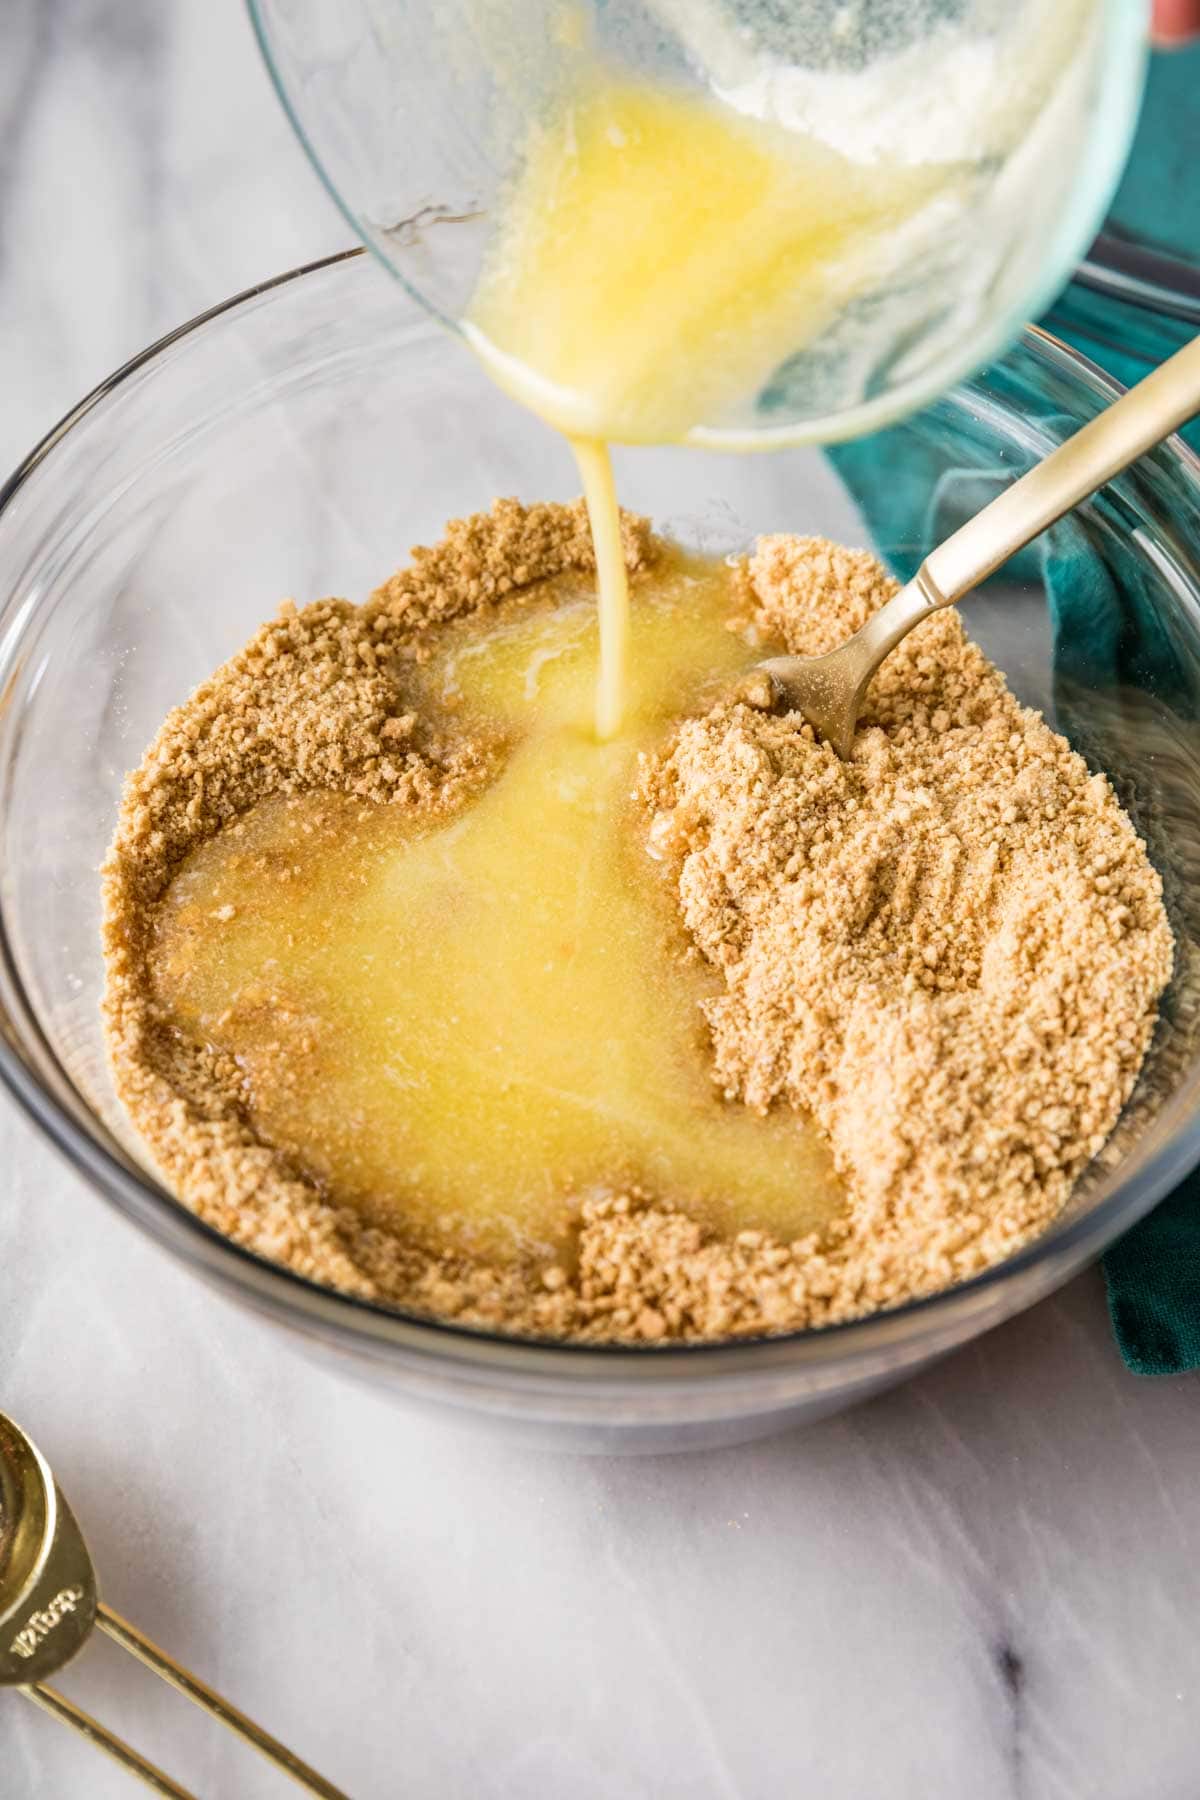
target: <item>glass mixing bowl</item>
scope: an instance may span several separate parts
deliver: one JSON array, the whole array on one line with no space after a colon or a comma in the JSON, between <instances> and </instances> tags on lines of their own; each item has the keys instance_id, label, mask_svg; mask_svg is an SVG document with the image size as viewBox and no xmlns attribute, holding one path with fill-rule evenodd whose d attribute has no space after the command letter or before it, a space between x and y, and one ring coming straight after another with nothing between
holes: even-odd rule
<instances>
[{"instance_id":1,"label":"glass mixing bowl","mask_svg":"<svg viewBox=\"0 0 1200 1800\"><path fill-rule=\"evenodd\" d=\"M941 1296L852 1324L765 1341L673 1349L589 1348L517 1341L399 1314L323 1290L240 1249L202 1225L157 1182L111 1093L101 1041L98 867L112 830L123 774L136 763L165 713L241 643L282 597L362 596L449 517L486 506L496 494L566 499L577 487L567 448L493 388L469 353L355 252L278 279L202 316L142 354L89 397L34 451L0 496L0 1072L11 1091L104 1199L223 1294L261 1312L288 1337L410 1399L508 1422L565 1447L632 1448L735 1440L834 1410L898 1379L1048 1293L1147 1211L1200 1157L1195 947L1200 931L1200 463L1174 441L1143 461L1078 515L1084 558L1111 578L1110 607L1153 625L1157 657L1133 656L1126 681L1074 657L1071 685L1057 679L1040 567L1027 560L967 604L969 623L1027 701L1044 708L1114 775L1164 875L1181 957L1160 1030L1128 1117L1057 1228L1000 1268ZM1112 384L1054 340L1032 331L1000 362L887 436L925 482L924 523L880 547L903 563L999 477L1018 472L1111 398ZM621 496L680 540L715 551L738 549L757 531L786 529L863 542L865 527L830 461L812 449L748 458L677 449L622 452L616 459Z\"/></svg>"},{"instance_id":2,"label":"glass mixing bowl","mask_svg":"<svg viewBox=\"0 0 1200 1800\"><path fill-rule=\"evenodd\" d=\"M729 446L828 441L876 427L922 404L1007 344L1046 306L1090 243L1120 175L1136 123L1149 35L1145 0L700 0L247 0L276 89L303 144L353 228L413 295L456 328L467 312L504 195L520 172L532 129L597 66L719 99L737 114L771 123L840 153L865 173L888 162L937 173L933 189L890 228L818 337L800 342L759 389L719 416L691 420L690 441ZM590 274L597 286L622 282L621 244L613 242Z\"/></svg>"}]
</instances>

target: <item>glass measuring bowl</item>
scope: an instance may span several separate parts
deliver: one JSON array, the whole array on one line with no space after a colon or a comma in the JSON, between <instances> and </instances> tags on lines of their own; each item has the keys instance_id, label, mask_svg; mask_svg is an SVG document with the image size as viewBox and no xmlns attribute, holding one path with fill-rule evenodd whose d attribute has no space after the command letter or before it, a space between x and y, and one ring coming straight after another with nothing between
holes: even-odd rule
<instances>
[{"instance_id":1,"label":"glass measuring bowl","mask_svg":"<svg viewBox=\"0 0 1200 1800\"><path fill-rule=\"evenodd\" d=\"M856 269L807 342L798 341L762 382L715 418L696 417L684 440L737 449L848 437L909 412L981 363L1049 302L1094 235L1125 160L1142 87L1147 11L1139 0L787 0L442 0L250 0L251 15L278 91L304 145L354 229L417 299L454 329L462 329L505 195L519 173L534 124L559 107L588 67L717 98L735 113L799 134L847 158L865 177L886 162L925 173L921 201L854 253ZM621 243L611 243L594 280L620 284Z\"/></svg>"}]
</instances>

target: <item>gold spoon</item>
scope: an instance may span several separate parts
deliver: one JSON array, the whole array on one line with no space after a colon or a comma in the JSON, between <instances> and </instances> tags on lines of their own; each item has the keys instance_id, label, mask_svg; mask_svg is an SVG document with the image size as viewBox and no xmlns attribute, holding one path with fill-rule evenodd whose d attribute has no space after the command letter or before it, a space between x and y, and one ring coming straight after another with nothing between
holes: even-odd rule
<instances>
[{"instance_id":1,"label":"gold spoon","mask_svg":"<svg viewBox=\"0 0 1200 1800\"><path fill-rule=\"evenodd\" d=\"M933 551L910 581L853 636L834 651L816 658L785 656L768 659L751 671L739 690L740 698L760 708L798 711L844 760L849 757L866 688L882 660L927 614L958 601L1030 541L1200 410L1200 341L1184 347L1026 473Z\"/></svg>"},{"instance_id":2,"label":"gold spoon","mask_svg":"<svg viewBox=\"0 0 1200 1800\"><path fill-rule=\"evenodd\" d=\"M49 1467L28 1436L0 1412L0 1687L11 1686L100 1747L157 1793L178 1800L194 1800L194 1796L45 1681L76 1655L97 1626L142 1662L249 1743L308 1792L330 1800L349 1798L99 1600L95 1574L83 1537Z\"/></svg>"}]
</instances>

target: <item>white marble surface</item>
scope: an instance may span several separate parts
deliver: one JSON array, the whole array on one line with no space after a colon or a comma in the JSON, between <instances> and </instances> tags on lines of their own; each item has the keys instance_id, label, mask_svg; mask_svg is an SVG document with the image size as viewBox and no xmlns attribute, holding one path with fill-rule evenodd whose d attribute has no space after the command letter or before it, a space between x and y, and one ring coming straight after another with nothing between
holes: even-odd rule
<instances>
[{"instance_id":1,"label":"white marble surface","mask_svg":"<svg viewBox=\"0 0 1200 1800\"><path fill-rule=\"evenodd\" d=\"M629 1462L568 1460L519 1450L408 1415L310 1366L229 1310L99 1205L4 1101L0 1117L0 1404L36 1432L87 1527L108 1598L307 1754L359 1800L571 1795L572 1800L751 1800L788 1794L928 1800L1193 1800L1200 1777L1200 1383L1135 1381L1113 1351L1095 1274L903 1390L833 1422L747 1450ZM345 232L287 134L236 0L0 0L0 459L7 467L85 389L152 336L227 293L342 242ZM62 1683L204 1795L266 1800L291 1788L107 1644L95 1644ZM116 1800L140 1790L16 1696L0 1694L0 1797L9 1800Z\"/></svg>"}]
</instances>

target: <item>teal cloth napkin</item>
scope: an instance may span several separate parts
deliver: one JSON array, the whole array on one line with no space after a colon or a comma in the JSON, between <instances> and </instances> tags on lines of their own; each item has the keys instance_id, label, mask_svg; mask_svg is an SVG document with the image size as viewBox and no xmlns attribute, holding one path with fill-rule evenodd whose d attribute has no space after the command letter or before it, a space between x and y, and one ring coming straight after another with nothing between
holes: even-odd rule
<instances>
[{"instance_id":1,"label":"teal cloth napkin","mask_svg":"<svg viewBox=\"0 0 1200 1800\"><path fill-rule=\"evenodd\" d=\"M1122 1355L1130 1370L1147 1375L1175 1374L1200 1367L1200 1171L1196 1171L1106 1255L1104 1267L1112 1325ZM1200 44L1186 51L1152 57L1145 101L1131 157L1109 223L1126 236L1200 266L1200 73ZM1112 305L1078 290L1048 323L1129 386L1196 328ZM1059 629L1058 655L1067 658L1070 629L1088 637L1091 614L1064 578L1050 587ZM1147 673L1163 667L1161 635L1149 630L1137 648L1151 658ZM1200 424L1182 433L1193 449L1200 451ZM1052 551L1046 573L1054 576Z\"/></svg>"},{"instance_id":2,"label":"teal cloth napkin","mask_svg":"<svg viewBox=\"0 0 1200 1800\"><path fill-rule=\"evenodd\" d=\"M1010 573L1041 573L1053 621L1056 706L1074 742L1087 752L1087 707L1073 707L1071 693L1121 680L1147 688L1182 709L1186 687L1172 648L1148 600L1141 600L1132 563L1116 571L1094 554L1078 525L1067 519L1022 555ZM1112 1325L1125 1365L1143 1375L1177 1374L1200 1366L1200 1169L1107 1253L1104 1266ZM948 525L982 506L1012 473L967 467L947 469L944 449L922 451L919 435L901 428L830 449L828 453L900 579L907 579ZM1200 161L1200 112L1191 97L1200 92L1199 48L1153 59L1140 133L1113 213L1120 229L1179 254L1188 250L1200 265ZM1044 323L1128 386L1194 333L1194 327L1118 303L1072 284ZM1200 424L1183 434L1200 453Z\"/></svg>"}]
</instances>

